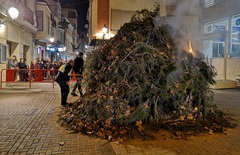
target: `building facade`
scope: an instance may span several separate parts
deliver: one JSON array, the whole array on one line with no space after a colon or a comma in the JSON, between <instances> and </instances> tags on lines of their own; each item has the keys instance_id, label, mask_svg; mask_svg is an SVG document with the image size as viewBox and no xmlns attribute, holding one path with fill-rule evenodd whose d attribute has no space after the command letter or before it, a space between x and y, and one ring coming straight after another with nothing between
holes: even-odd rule
<instances>
[{"instance_id":1,"label":"building facade","mask_svg":"<svg viewBox=\"0 0 240 155\"><path fill-rule=\"evenodd\" d=\"M216 1L212 0L202 0L202 23L203 23L202 27L204 54L208 56L212 64L217 70L218 74L216 78L218 80L236 80L236 76L240 74L240 9L239 11L240 5L239 0L220 0Z\"/></svg>"},{"instance_id":2,"label":"building facade","mask_svg":"<svg viewBox=\"0 0 240 155\"><path fill-rule=\"evenodd\" d=\"M94 39L105 40L103 39L108 39L114 36L123 24L130 21L132 16L134 15L137 10L145 9L154 9L154 5L159 4L160 6L161 13L163 16L166 12L164 1L160 0L137 0L139 1L131 0L120 0L122 1L116 0L91 0L89 6L89 42L90 42ZM107 32L103 32L103 28L107 28Z\"/></svg>"},{"instance_id":3,"label":"building facade","mask_svg":"<svg viewBox=\"0 0 240 155\"><path fill-rule=\"evenodd\" d=\"M94 0L90 2L89 21L89 38L90 46L92 42L94 47L94 40L100 40L97 42L101 42L101 40L108 39L116 34L122 25L130 21L132 16L134 15L136 11L143 9L153 10L156 5L160 5L160 16L166 17L167 22L172 26L179 30L185 38L184 42L191 41L194 47L201 48L200 37L200 25L201 27L200 20L201 12L200 1L184 0L185 1L173 0L137 0L139 1L131 0L124 0L120 1L116 0ZM105 35L102 30L104 26L107 27L108 31ZM184 46L188 46L187 44Z\"/></svg>"},{"instance_id":4,"label":"building facade","mask_svg":"<svg viewBox=\"0 0 240 155\"><path fill-rule=\"evenodd\" d=\"M74 58L76 54L74 49L72 45L78 36L76 31L77 23L77 14L71 17L70 12L67 8L63 9L58 1L46 0L36 0L36 12L37 26L38 30L35 36L35 43L36 45L34 55L39 56L43 59L45 58L54 61L61 59L68 60ZM74 13L76 13L76 9L75 11Z\"/></svg>"},{"instance_id":5,"label":"building facade","mask_svg":"<svg viewBox=\"0 0 240 155\"><path fill-rule=\"evenodd\" d=\"M74 8L67 8L63 6L62 9L62 13L66 20L70 23L68 29L65 34L66 34L66 36L65 43L68 50L71 51L70 55L75 56L76 53L79 52L77 48L79 44L79 36L77 32L78 24L77 20L78 16L77 10Z\"/></svg>"},{"instance_id":6,"label":"building facade","mask_svg":"<svg viewBox=\"0 0 240 155\"><path fill-rule=\"evenodd\" d=\"M130 19L135 12L144 8L151 9L156 3L160 5L161 16L165 16L168 23L179 31L182 35L184 40L180 41L186 49L187 48L190 41L193 48L203 53L206 58L210 58L209 61L217 70L217 75L216 80L235 80L237 75L240 75L240 13L239 9L240 5L239 0L186 0L182 1L176 0L140 0L136 1L132 0L124 0L120 1L116 0L90 0L89 23L89 43L93 40L101 40L108 39L114 35L123 24L130 21ZM102 27L107 27L107 33L104 34Z\"/></svg>"},{"instance_id":7,"label":"building facade","mask_svg":"<svg viewBox=\"0 0 240 155\"><path fill-rule=\"evenodd\" d=\"M38 58L42 59L46 58L50 59L52 55L52 52L56 52L54 51L48 50L46 47L48 46L57 39L55 35L56 30L58 26L58 21L57 23L56 19L59 21L59 16L57 13L57 9L55 14L54 10L58 8L51 6L53 5L57 5L57 2L51 1L47 1L37 0L36 3L36 11L37 27L38 31L36 33L34 37L35 43L35 48L33 52L34 53L34 57L33 59L38 57ZM57 18L54 18L55 15Z\"/></svg>"},{"instance_id":8,"label":"building facade","mask_svg":"<svg viewBox=\"0 0 240 155\"><path fill-rule=\"evenodd\" d=\"M69 60L75 58L77 54L73 48L72 44L76 44L75 41L77 40L78 36L76 29L77 25L77 15L68 19L68 16L64 16L62 7L58 1L48 0L0 0L0 71L6 68L9 57L16 56L18 61L22 58L26 58L29 66L34 59L38 58L43 59L47 58L53 61L61 59ZM18 10L19 14L18 18L14 20L11 19L7 9L13 7ZM2 72L2 77L4 80L6 76L6 72Z\"/></svg>"},{"instance_id":9,"label":"building facade","mask_svg":"<svg viewBox=\"0 0 240 155\"><path fill-rule=\"evenodd\" d=\"M1 26L0 27L0 49L1 47L0 54L0 70L6 68L6 65L9 57L15 55L19 62L19 58L24 57L30 62L32 60L33 54L34 44L33 39L34 35L37 30L35 24L36 26L35 15L35 2L33 1L17 0L1 0L0 3L0 18L2 22ZM10 20L9 13L8 15L7 11L10 7L14 7L18 9L20 13L21 12L16 20ZM4 71L2 76L3 78L6 76Z\"/></svg>"}]
</instances>

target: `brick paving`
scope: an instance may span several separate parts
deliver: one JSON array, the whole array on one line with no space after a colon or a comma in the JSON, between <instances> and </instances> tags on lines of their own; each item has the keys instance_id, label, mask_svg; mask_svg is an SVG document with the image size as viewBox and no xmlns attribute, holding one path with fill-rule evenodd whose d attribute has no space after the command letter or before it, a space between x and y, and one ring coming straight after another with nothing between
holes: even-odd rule
<instances>
[{"instance_id":1,"label":"brick paving","mask_svg":"<svg viewBox=\"0 0 240 155\"><path fill-rule=\"evenodd\" d=\"M91 154L95 155L99 155L104 153L104 149L101 149L107 146L107 141L79 134L71 134L62 127L57 124L57 113L61 110L59 89L57 85L55 90L52 89L50 84L45 84L41 85L35 84L35 87L43 87L43 89L33 88L33 90L25 90L25 88L23 92L20 88L14 90L14 93L10 93L9 91L0 90L0 153L2 155L7 154L49 154L53 154L78 155L82 154L86 155ZM15 92L19 91L19 93ZM114 153L112 149L111 151Z\"/></svg>"},{"instance_id":2,"label":"brick paving","mask_svg":"<svg viewBox=\"0 0 240 155\"><path fill-rule=\"evenodd\" d=\"M9 154L50 154L80 155L83 154L104 155L121 154L146 155L151 154L153 155L158 154L163 155L186 154L193 155L191 154L201 155L216 154L223 155L227 154L232 155L240 155L240 110L240 89L222 90L214 90L215 94L215 98L214 102L225 112L230 112L233 118L237 120L238 127L234 129L228 129L225 134L221 134L194 136L188 137L188 140L178 140L171 138L158 138L154 140L142 141L136 140L132 140L122 144L109 143L105 140L80 134L72 134L57 124L58 114L61 109L59 88L56 84L53 90L51 84L33 84L33 89L29 90L22 84L0 90L0 155ZM70 102L78 99L75 97L69 97Z\"/></svg>"}]
</instances>

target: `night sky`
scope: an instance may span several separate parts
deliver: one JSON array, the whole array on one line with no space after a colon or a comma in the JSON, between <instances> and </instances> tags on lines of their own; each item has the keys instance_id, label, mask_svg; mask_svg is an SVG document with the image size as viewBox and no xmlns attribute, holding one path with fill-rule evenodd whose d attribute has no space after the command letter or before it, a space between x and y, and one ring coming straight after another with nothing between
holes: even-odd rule
<instances>
[{"instance_id":1,"label":"night sky","mask_svg":"<svg viewBox=\"0 0 240 155\"><path fill-rule=\"evenodd\" d=\"M82 32L86 32L87 29L85 27L86 24L88 24L88 21L86 19L88 9L89 1L87 0L60 0L60 1L62 5L72 7L77 9L78 15L78 33L80 34Z\"/></svg>"}]
</instances>

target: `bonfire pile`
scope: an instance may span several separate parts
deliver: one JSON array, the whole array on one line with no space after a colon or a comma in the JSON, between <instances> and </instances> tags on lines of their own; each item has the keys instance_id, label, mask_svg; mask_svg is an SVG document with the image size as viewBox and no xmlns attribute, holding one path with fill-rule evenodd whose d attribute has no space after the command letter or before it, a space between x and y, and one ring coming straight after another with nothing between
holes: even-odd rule
<instances>
[{"instance_id":1,"label":"bonfire pile","mask_svg":"<svg viewBox=\"0 0 240 155\"><path fill-rule=\"evenodd\" d=\"M164 22L164 19L159 17L159 6L154 11L142 10L138 12L132 17L131 22L127 23L121 27L116 36L104 43L87 58L84 74L84 83L86 92L79 102L70 107L65 108L60 115L60 123L77 132L96 135L102 138L112 140L123 141L132 136L144 134L146 126L164 127L175 134L177 130L190 130L190 127L201 131L206 130L210 132L223 129L221 123L224 118L220 112L216 112L217 108L213 108L209 105L213 95L209 89L209 85L214 83L213 77L216 75L214 68L204 61L203 56L196 51L194 55L188 51L178 48L181 38L176 31Z\"/></svg>"}]
</instances>

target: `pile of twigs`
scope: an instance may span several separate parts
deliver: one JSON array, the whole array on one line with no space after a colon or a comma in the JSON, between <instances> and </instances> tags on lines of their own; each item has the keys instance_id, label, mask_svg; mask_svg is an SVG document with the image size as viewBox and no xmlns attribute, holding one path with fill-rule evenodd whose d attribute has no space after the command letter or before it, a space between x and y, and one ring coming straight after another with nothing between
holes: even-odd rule
<instances>
[{"instance_id":1,"label":"pile of twigs","mask_svg":"<svg viewBox=\"0 0 240 155\"><path fill-rule=\"evenodd\" d=\"M127 23L121 27L116 36L109 40L88 56L84 73L84 79L86 88L86 92L79 102L70 107L65 108L61 113L59 120L61 124L66 125L71 129L79 132L97 135L102 138L107 138L110 140L115 140L122 141L132 136L133 130L140 134L144 134L144 127L152 124L167 127L173 131L177 130L180 124L187 122L197 123L197 126L201 126L197 120L206 119L208 107L213 95L209 89L209 85L214 83L213 77L216 75L214 68L204 61L202 55L196 51L194 55L186 50L177 48L181 38L175 30L165 23L163 19L159 17L159 6L153 12L146 10L139 11L132 18L131 22ZM173 129L172 124L175 124ZM205 127L210 129L211 127ZM199 122L204 123L204 121Z\"/></svg>"}]
</instances>

